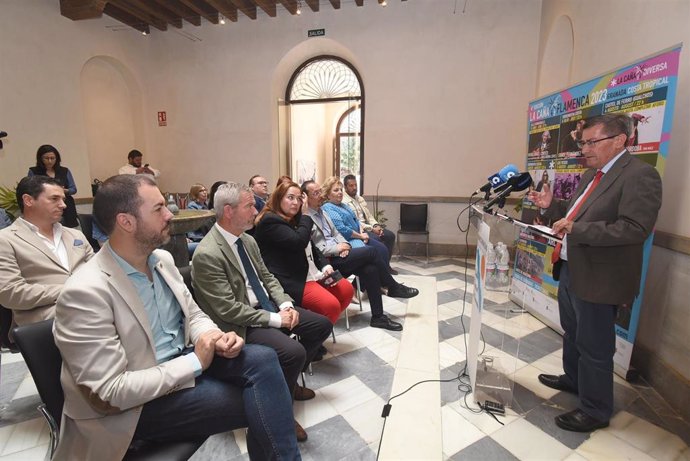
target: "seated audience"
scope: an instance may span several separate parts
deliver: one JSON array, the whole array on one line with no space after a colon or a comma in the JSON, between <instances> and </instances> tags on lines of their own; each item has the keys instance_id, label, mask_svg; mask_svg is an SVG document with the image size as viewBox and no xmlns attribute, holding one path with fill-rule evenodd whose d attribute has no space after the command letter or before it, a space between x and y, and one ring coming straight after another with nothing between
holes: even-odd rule
<instances>
[{"instance_id":1,"label":"seated audience","mask_svg":"<svg viewBox=\"0 0 690 461\"><path fill-rule=\"evenodd\" d=\"M12 341L9 337L10 329L12 325L12 311L0 305L0 349L7 349L13 352L18 352L18 350ZM4 208L0 207L0 229L10 226L12 222L9 216L6 212Z\"/></svg>"},{"instance_id":2,"label":"seated audience","mask_svg":"<svg viewBox=\"0 0 690 461\"><path fill-rule=\"evenodd\" d=\"M390 272L389 263L390 259L390 255L385 245L377 239L370 239L369 235L364 231L363 227L350 207L343 203L343 184L337 177L333 176L325 180L321 190L323 203L322 207L331 219L339 233L345 237L353 248L357 248L365 246L370 246L375 249L380 259Z\"/></svg>"},{"instance_id":3,"label":"seated audience","mask_svg":"<svg viewBox=\"0 0 690 461\"><path fill-rule=\"evenodd\" d=\"M190 199L187 205L188 209L204 210L208 209L207 201L208 197L207 189L203 185L199 184L195 184L190 188L189 197Z\"/></svg>"},{"instance_id":4,"label":"seated audience","mask_svg":"<svg viewBox=\"0 0 690 461\"><path fill-rule=\"evenodd\" d=\"M255 175L250 178L249 182L249 186L253 193L255 201L255 207L257 210L257 212L261 212L267 201L269 196L268 189L268 184L267 180L263 177L259 175Z\"/></svg>"},{"instance_id":5,"label":"seated audience","mask_svg":"<svg viewBox=\"0 0 690 461\"><path fill-rule=\"evenodd\" d=\"M160 171L154 168L150 167L148 163L142 165L143 161L143 154L137 150L131 150L128 155L128 164L121 167L118 172L119 175L126 174L137 175L142 174L147 175L156 180L160 177Z\"/></svg>"},{"instance_id":6,"label":"seated audience","mask_svg":"<svg viewBox=\"0 0 690 461\"><path fill-rule=\"evenodd\" d=\"M17 202L23 216L17 219L7 228L0 230L0 303L13 311L14 321L19 325L37 322L54 317L56 301L67 278L91 258L94 254L93 249L82 232L78 230L62 226L60 222L65 206L65 195L63 186L55 180L47 176L36 176L24 177L17 186L16 191Z\"/></svg>"},{"instance_id":7,"label":"seated audience","mask_svg":"<svg viewBox=\"0 0 690 461\"><path fill-rule=\"evenodd\" d=\"M208 210L207 200L208 198L208 193L206 187L200 184L194 184L190 189L189 196L190 200L187 204L187 209L198 210ZM201 241L208 231L211 226L202 226L200 228L188 233L186 237L193 242L197 242Z\"/></svg>"},{"instance_id":8,"label":"seated audience","mask_svg":"<svg viewBox=\"0 0 690 461\"><path fill-rule=\"evenodd\" d=\"M375 218L374 214L368 210L367 203L363 197L357 193L357 181L355 175L349 174L344 177L345 194L342 201L352 209L363 228L368 234L370 239L381 241L386 247L388 251L388 262L390 265L390 259L392 255L395 241L395 234L380 224ZM399 273L389 265L389 271L393 276Z\"/></svg>"},{"instance_id":9,"label":"seated audience","mask_svg":"<svg viewBox=\"0 0 690 461\"><path fill-rule=\"evenodd\" d=\"M64 361L61 379L65 397L60 439L54 459L122 459L133 440L154 443L197 439L248 425L247 445L250 458L260 460L278 459L301 460L291 423L293 418L289 392L282 377L275 352L266 346L248 345L235 333L223 333L195 304L168 252L156 249L170 240L169 225L172 215L153 179L143 175L113 176L102 184L94 200L94 212L110 240L84 268L68 280L58 301L54 329L55 341Z\"/></svg>"},{"instance_id":10,"label":"seated audience","mask_svg":"<svg viewBox=\"0 0 690 461\"><path fill-rule=\"evenodd\" d=\"M286 175L281 175L276 184L276 188L285 182L290 183L294 182L292 178L291 177Z\"/></svg>"},{"instance_id":11,"label":"seated audience","mask_svg":"<svg viewBox=\"0 0 690 461\"><path fill-rule=\"evenodd\" d=\"M348 306L353 295L353 287L345 278L330 286L323 286L319 283L335 271L319 250L311 243L310 239L313 222L307 213L307 202L296 183L286 181L275 189L265 207L258 216L254 236L259 246L264 261L268 269L278 280L283 288L301 307L328 317L334 325L341 313Z\"/></svg>"},{"instance_id":12,"label":"seated audience","mask_svg":"<svg viewBox=\"0 0 690 461\"><path fill-rule=\"evenodd\" d=\"M251 189L245 185L230 183L220 186L214 197L214 206L217 222L200 243L192 258L193 287L200 307L225 331L234 331L249 344L261 344L269 346L276 350L288 387L296 400L308 400L315 397L314 391L297 385L297 380L301 372L315 357L321 345L331 332L332 326L328 319L323 316L295 306L291 297L286 294L278 281L266 268L255 240L245 232L253 227L254 219L257 214ZM306 440L307 434L295 420L295 430L299 441ZM296 342L290 336L292 332L300 339Z\"/></svg>"},{"instance_id":13,"label":"seated audience","mask_svg":"<svg viewBox=\"0 0 690 461\"><path fill-rule=\"evenodd\" d=\"M212 186L209 194L208 201L208 209L210 210L214 210L214 198L215 194L220 186L224 184L227 184L227 181L221 181L223 180L219 181L216 181Z\"/></svg>"},{"instance_id":14,"label":"seated audience","mask_svg":"<svg viewBox=\"0 0 690 461\"><path fill-rule=\"evenodd\" d=\"M362 284L362 288L368 293L372 314L370 326L396 331L402 330L402 325L392 320L385 315L381 296L382 286L387 288L387 295L391 297L408 298L414 297L419 293L417 289L400 284L390 275L386 266L373 247L352 248L345 238L340 234L331 220L323 211L321 207L322 201L321 187L315 181L305 181L300 188L307 196L308 208L307 212L314 222L311 232L311 240L320 251L327 257L334 268L340 271L345 278L353 274L358 276Z\"/></svg>"}]
</instances>

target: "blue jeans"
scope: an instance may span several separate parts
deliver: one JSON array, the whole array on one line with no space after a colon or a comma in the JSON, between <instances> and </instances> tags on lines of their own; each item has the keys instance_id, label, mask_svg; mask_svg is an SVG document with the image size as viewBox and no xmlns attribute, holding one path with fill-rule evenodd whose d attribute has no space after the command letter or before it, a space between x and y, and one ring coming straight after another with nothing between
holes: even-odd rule
<instances>
[{"instance_id":1,"label":"blue jeans","mask_svg":"<svg viewBox=\"0 0 690 461\"><path fill-rule=\"evenodd\" d=\"M216 356L209 368L196 378L195 387L174 392L144 404L133 439L158 442L201 439L210 435L248 426L247 441L249 455L252 460L302 460L296 440L292 401L275 352L270 348L259 345L245 345L240 355L233 360Z\"/></svg>"}]
</instances>

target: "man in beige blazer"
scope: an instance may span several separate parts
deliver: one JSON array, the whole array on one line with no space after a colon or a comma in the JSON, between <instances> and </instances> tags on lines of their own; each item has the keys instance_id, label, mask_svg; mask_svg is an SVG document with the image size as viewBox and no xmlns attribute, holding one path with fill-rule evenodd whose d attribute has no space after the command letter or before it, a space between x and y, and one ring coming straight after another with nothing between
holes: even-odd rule
<instances>
[{"instance_id":1,"label":"man in beige blazer","mask_svg":"<svg viewBox=\"0 0 690 461\"><path fill-rule=\"evenodd\" d=\"M61 460L90 459L99 460L122 459L133 439L161 443L172 440L197 439L248 425L247 444L251 459L301 459L294 434L291 399L274 350L260 345L245 346L242 338L233 333L224 333L196 305L169 253L156 249L168 241L172 215L154 181L146 175L113 176L101 186L94 200L94 212L110 240L84 268L67 281L57 303L54 330L55 342L64 358L61 379L65 397L60 438L55 458Z\"/></svg>"},{"instance_id":2,"label":"man in beige blazer","mask_svg":"<svg viewBox=\"0 0 690 461\"><path fill-rule=\"evenodd\" d=\"M14 322L19 325L37 322L54 317L55 304L58 296L67 278L94 255L93 251L85 236L78 230L61 226L60 221L65 205L63 187L53 179L46 176L24 177L19 183L16 190L17 201L23 216L19 218L10 226L0 231L0 304L13 310Z\"/></svg>"}]
</instances>

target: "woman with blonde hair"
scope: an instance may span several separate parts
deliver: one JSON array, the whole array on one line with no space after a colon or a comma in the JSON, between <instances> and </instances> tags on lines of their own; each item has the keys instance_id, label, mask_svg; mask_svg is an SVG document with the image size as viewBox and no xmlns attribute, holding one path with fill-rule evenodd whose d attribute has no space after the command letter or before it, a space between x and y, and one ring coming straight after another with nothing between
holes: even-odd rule
<instances>
[{"instance_id":1,"label":"woman with blonde hair","mask_svg":"<svg viewBox=\"0 0 690 461\"><path fill-rule=\"evenodd\" d=\"M338 177L332 176L325 180L320 191L324 202L322 206L323 211L329 216L340 234L347 239L352 248L357 248L367 246L373 247L381 261L388 269L391 273L390 262L390 254L387 247L379 240L375 239L371 239L356 216L353 210L343 202L344 186Z\"/></svg>"}]
</instances>

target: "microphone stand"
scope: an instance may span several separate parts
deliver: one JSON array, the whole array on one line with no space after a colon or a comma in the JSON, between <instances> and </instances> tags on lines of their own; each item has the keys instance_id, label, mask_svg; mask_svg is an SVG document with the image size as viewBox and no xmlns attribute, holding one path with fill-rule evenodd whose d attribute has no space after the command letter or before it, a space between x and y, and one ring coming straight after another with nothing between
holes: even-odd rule
<instances>
[{"instance_id":1,"label":"microphone stand","mask_svg":"<svg viewBox=\"0 0 690 461\"><path fill-rule=\"evenodd\" d=\"M513 185L509 185L495 197L485 204L483 208L485 212L489 212L494 205L498 204L498 207L502 209L505 205L506 199L513 189Z\"/></svg>"}]
</instances>

